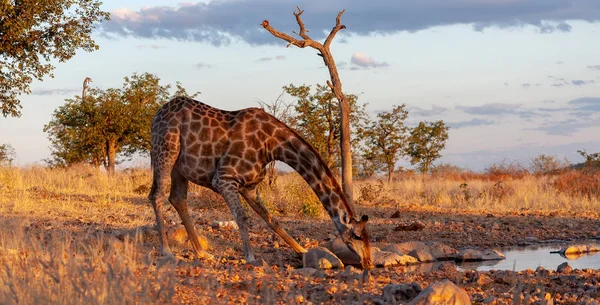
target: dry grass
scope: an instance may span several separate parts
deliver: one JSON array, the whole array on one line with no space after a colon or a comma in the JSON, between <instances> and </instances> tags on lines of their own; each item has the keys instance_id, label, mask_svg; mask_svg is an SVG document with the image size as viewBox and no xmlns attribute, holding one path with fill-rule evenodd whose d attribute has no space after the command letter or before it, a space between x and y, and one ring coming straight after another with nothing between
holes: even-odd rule
<instances>
[{"instance_id":1,"label":"dry grass","mask_svg":"<svg viewBox=\"0 0 600 305\"><path fill-rule=\"evenodd\" d=\"M282 265L277 273L263 275L264 281L258 282L255 273L231 274L231 265L215 265L208 269L202 269L205 275L178 280L177 274L199 273L193 264L182 267L159 259L154 248L158 244L151 228L154 224L154 214L146 198L151 178L149 170L130 170L117 173L115 177L107 177L103 172L86 167L51 169L34 167L30 168L0 168L0 274L0 304L109 304L170 303L179 291L195 291L196 299L208 303L218 300L238 283L252 292L244 302L264 303L265 298L289 300L319 298L311 289L292 291L277 296L282 280L291 287L297 282ZM471 210L520 211L524 210L586 212L600 210L599 188L600 174L577 171L568 171L557 175L537 176L521 173L516 176L494 173L481 174L465 173L448 175L440 174L429 176L405 175L390 184L377 180L356 181L355 197L360 205L371 207L393 207L410 204L441 208ZM313 221L326 220L326 214L307 184L296 174L286 174L279 178L275 189L261 184L262 197L276 215ZM196 215L216 206L224 207L224 201L214 192L192 185L190 203ZM180 223L172 209L166 216L169 224ZM360 303L364 291L357 289L349 297ZM239 244L234 250L222 253L222 257L239 256ZM381 292L381 281L373 286Z\"/></svg>"}]
</instances>

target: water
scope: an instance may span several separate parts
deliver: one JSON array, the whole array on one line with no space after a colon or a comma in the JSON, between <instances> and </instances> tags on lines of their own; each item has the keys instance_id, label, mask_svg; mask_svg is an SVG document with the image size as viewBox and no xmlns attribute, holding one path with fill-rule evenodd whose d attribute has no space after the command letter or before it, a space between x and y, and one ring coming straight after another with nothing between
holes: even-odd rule
<instances>
[{"instance_id":1,"label":"water","mask_svg":"<svg viewBox=\"0 0 600 305\"><path fill-rule=\"evenodd\" d=\"M540 266L549 270L555 270L561 263L568 262L573 269L600 269L600 252L581 254L581 255L565 257L557 253L550 252L557 251L567 245L565 244L553 244L549 245L540 245L517 247L502 249L501 251L507 259L498 261L469 262L457 263L458 268L464 270L476 270L480 271L499 270L509 270L520 271L530 269L534 270ZM576 244L582 244L599 245L594 241L590 242Z\"/></svg>"}]
</instances>

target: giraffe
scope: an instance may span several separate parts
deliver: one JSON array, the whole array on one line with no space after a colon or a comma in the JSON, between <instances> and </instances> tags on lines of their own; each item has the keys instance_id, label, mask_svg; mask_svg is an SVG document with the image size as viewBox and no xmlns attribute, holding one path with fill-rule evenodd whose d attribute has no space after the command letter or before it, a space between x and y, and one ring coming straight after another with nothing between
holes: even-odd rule
<instances>
[{"instance_id":1,"label":"giraffe","mask_svg":"<svg viewBox=\"0 0 600 305\"><path fill-rule=\"evenodd\" d=\"M256 261L248 239L247 215L240 201L240 194L248 204L266 223L269 228L277 234L299 254L307 252L280 225L277 219L271 215L264 205L256 187L264 179L266 165L272 161L279 160L289 165L301 175L318 197L332 220L335 227L350 250L358 255L364 268L372 268L368 234L366 227L368 216L364 215L358 220L342 192L339 185L328 168L313 147L289 127L260 108L248 108L235 111L221 110L187 97L175 97L160 108L152 121L151 134L151 162L153 170L153 182L148 198L154 207L162 255L173 257L167 239L163 213L163 206L169 175L172 180L168 199L179 215L198 257L203 258L213 257L202 249L188 211L187 196L189 182L206 187L222 195L235 219L241 235L243 256L249 264Z\"/></svg>"}]
</instances>

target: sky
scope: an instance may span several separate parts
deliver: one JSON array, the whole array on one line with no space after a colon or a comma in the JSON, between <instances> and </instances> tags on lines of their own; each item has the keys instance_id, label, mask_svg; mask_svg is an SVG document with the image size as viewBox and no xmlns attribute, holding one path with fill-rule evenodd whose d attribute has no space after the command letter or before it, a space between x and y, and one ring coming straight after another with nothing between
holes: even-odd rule
<instances>
[{"instance_id":1,"label":"sky","mask_svg":"<svg viewBox=\"0 0 600 305\"><path fill-rule=\"evenodd\" d=\"M449 139L440 161L479 171L492 164L512 159L527 166L532 157L543 154L565 158L574 163L583 161L577 150L600 152L600 1L586 0L404 0L400 1L282 0L227 0L178 3L164 0L106 1L101 7L111 13L111 20L97 26L93 36L101 49L91 53L80 52L67 63L56 63L55 77L32 83L32 94L21 97L23 108L21 118L0 118L0 143L8 143L16 149L18 165L43 164L43 159L50 157L50 144L42 127L51 120L51 113L68 99L80 94L83 80L90 76L93 86L101 88L121 87L125 76L146 72L155 73L166 85L180 81L189 92L202 91L198 99L210 105L228 110L259 106L257 101L274 101L287 84L324 84L329 75L315 49L286 48L286 43L261 28L260 23L266 18L274 28L289 34L298 27L292 13L298 4L304 11L302 18L312 39L323 41L333 26L338 12L345 9L340 21L347 27L334 38L331 50L339 69L344 92L359 95L359 103L366 103L371 116L404 103L409 111L408 126L414 126L420 121L444 120L450 127ZM138 165L148 165L147 157L136 160ZM294 102L288 95L285 102Z\"/></svg>"}]
</instances>

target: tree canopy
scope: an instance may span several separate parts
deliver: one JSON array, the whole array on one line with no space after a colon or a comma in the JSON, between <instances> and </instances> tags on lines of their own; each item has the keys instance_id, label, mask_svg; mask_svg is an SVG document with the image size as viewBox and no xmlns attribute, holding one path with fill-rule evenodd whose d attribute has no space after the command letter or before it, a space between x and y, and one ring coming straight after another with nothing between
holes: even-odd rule
<instances>
[{"instance_id":1,"label":"tree canopy","mask_svg":"<svg viewBox=\"0 0 600 305\"><path fill-rule=\"evenodd\" d=\"M145 73L140 75L136 74L124 78L123 88L102 90L97 88L90 89L83 99L79 96L67 100L66 104L55 110L52 120L44 127L44 131L48 133L53 148L51 164L57 166L65 166L75 163L89 163L95 166L104 165L108 172L114 172L116 155L130 156L136 153L148 153L151 147L151 122L156 112L170 97L169 90L172 85L161 85L159 78L152 74ZM177 83L176 94L194 97L200 93L188 95L180 83Z\"/></svg>"},{"instance_id":2,"label":"tree canopy","mask_svg":"<svg viewBox=\"0 0 600 305\"><path fill-rule=\"evenodd\" d=\"M0 147L0 166L11 166L12 162L16 157L16 153L13 147L9 144L1 144Z\"/></svg>"},{"instance_id":3,"label":"tree canopy","mask_svg":"<svg viewBox=\"0 0 600 305\"><path fill-rule=\"evenodd\" d=\"M377 114L377 120L370 122L369 127L364 131L365 147L362 157L373 165L372 170L385 169L388 176L388 181L391 181L395 166L402 156L406 147L407 129L404 122L408 115L408 111L404 110L405 104L397 106L393 106L392 111L388 112L384 111Z\"/></svg>"},{"instance_id":4,"label":"tree canopy","mask_svg":"<svg viewBox=\"0 0 600 305\"><path fill-rule=\"evenodd\" d=\"M420 122L419 125L411 129L406 152L410 159L411 164L417 165L420 171L424 174L428 173L430 167L435 160L441 157L441 152L445 147L446 140L448 139L448 128L442 120L433 122Z\"/></svg>"},{"instance_id":5,"label":"tree canopy","mask_svg":"<svg viewBox=\"0 0 600 305\"><path fill-rule=\"evenodd\" d=\"M330 168L338 168L341 164L340 140L341 136L340 114L340 108L339 103L335 101L335 96L329 87L325 85L316 84L316 89L313 93L310 86L306 85L296 86L291 84L283 87L286 92L297 100L294 106L295 114L292 127L305 139L314 147L323 159ZM358 96L350 94L345 94L348 100L350 108L350 122L354 132L354 137L352 143L356 150L361 141L360 132L364 127L364 121L367 116L365 104L360 105L358 102Z\"/></svg>"},{"instance_id":6,"label":"tree canopy","mask_svg":"<svg viewBox=\"0 0 600 305\"><path fill-rule=\"evenodd\" d=\"M19 94L27 94L31 93L30 84L34 79L41 80L46 76L52 76L54 68L50 61L65 62L73 57L79 48L89 52L96 50L98 46L90 36L96 22L101 22L109 19L109 14L100 10L101 2L96 0L68 0L40 1L28 0L12 1L2 0L0 4L0 109L3 116L19 116L21 107L19 98Z\"/></svg>"}]
</instances>

